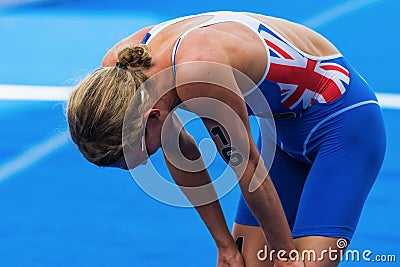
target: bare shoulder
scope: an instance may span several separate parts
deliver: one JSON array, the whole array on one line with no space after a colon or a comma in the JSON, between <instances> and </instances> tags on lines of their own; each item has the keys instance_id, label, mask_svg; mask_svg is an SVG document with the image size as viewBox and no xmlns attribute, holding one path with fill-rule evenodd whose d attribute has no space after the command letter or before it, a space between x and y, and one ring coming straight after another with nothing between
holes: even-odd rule
<instances>
[{"instance_id":1,"label":"bare shoulder","mask_svg":"<svg viewBox=\"0 0 400 267\"><path fill-rule=\"evenodd\" d=\"M186 88L185 90L193 86L198 87L193 81L199 81L213 79L217 79L219 73L221 76L221 70L218 70L218 66L228 66L227 70L231 65L230 58L231 56L223 44L225 40L221 33L217 34L212 28L198 28L191 31L180 41L175 58L176 76L176 84L183 85L186 86L178 86L177 89L182 88Z\"/></svg>"},{"instance_id":2,"label":"bare shoulder","mask_svg":"<svg viewBox=\"0 0 400 267\"><path fill-rule=\"evenodd\" d=\"M255 58L253 54L254 51L259 49L262 54L265 54L265 50L264 46L254 32L249 29L245 26L237 23L232 24L223 23L195 29L186 34L179 44L176 55L176 64L195 61L205 61L219 63L235 67L239 67L240 64L243 64L246 58Z\"/></svg>"},{"instance_id":3,"label":"bare shoulder","mask_svg":"<svg viewBox=\"0 0 400 267\"><path fill-rule=\"evenodd\" d=\"M210 67L215 69L217 74L221 72L231 71L236 72L238 71L248 77L256 84L261 79L265 71L265 67L267 63L267 56L265 52L265 46L257 35L246 26L238 23L222 23L207 27L195 29L185 36L181 42L175 60L175 64L180 64L190 62L210 62L218 64L198 64L189 68L184 68L177 65L177 78L189 76L191 79L200 78L199 75L211 75ZM178 75L183 73L185 69L185 75ZM225 69L223 70L216 66L218 66ZM190 71L194 69L195 67L196 71Z\"/></svg>"},{"instance_id":4,"label":"bare shoulder","mask_svg":"<svg viewBox=\"0 0 400 267\"><path fill-rule=\"evenodd\" d=\"M155 26L149 26L147 27L142 29L125 38L114 45L105 55L102 60L102 66L105 67L110 66L114 66L118 60L117 58L118 52L121 48L134 44L140 43L143 39L148 31L149 31Z\"/></svg>"},{"instance_id":5,"label":"bare shoulder","mask_svg":"<svg viewBox=\"0 0 400 267\"><path fill-rule=\"evenodd\" d=\"M212 98L223 102L233 106L238 106L241 99L240 97L242 94L236 82L234 74L235 65L233 63L235 56L230 50L233 49L227 43L233 44L232 38L230 33L222 31L214 27L206 27L193 30L182 39L176 58L176 92L181 101L185 101L192 98L203 97ZM196 103L186 104L190 111L196 110Z\"/></svg>"},{"instance_id":6,"label":"bare shoulder","mask_svg":"<svg viewBox=\"0 0 400 267\"><path fill-rule=\"evenodd\" d=\"M177 52L176 59L176 64L195 61L211 61L215 62L226 63L226 55L224 47L222 44L225 38L224 33L218 32L208 27L204 28L197 28L192 30L187 34L184 37L180 42Z\"/></svg>"}]
</instances>

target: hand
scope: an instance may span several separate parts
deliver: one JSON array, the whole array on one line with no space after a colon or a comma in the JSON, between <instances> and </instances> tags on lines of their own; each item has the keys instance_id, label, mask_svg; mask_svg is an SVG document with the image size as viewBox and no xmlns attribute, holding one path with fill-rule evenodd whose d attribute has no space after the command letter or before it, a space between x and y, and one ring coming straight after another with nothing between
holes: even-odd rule
<instances>
[{"instance_id":1,"label":"hand","mask_svg":"<svg viewBox=\"0 0 400 267\"><path fill-rule=\"evenodd\" d=\"M242 257L236 247L231 248L233 249L225 249L227 248L222 249L218 249L218 258L217 267L245 267L244 262Z\"/></svg>"}]
</instances>

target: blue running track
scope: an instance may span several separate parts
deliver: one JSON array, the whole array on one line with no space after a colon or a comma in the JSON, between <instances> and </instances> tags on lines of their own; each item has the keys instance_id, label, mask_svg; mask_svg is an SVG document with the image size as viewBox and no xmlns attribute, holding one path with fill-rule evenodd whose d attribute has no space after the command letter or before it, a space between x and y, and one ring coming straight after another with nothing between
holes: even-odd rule
<instances>
[{"instance_id":1,"label":"blue running track","mask_svg":"<svg viewBox=\"0 0 400 267\"><path fill-rule=\"evenodd\" d=\"M372 266L394 267L400 264L400 150L400 102L399 69L397 64L400 38L400 0L272 1L176 1L72 0L44 1L14 5L4 2L0 4L0 137L2 141L0 145L0 267L109 267L138 266L143 267L177 266L202 267L216 265L216 249L211 238L194 209L172 207L156 201L141 190L132 179L129 173L119 170L96 167L86 162L66 135L65 102L56 99L34 100L19 96L8 99L6 95L22 90L61 89L73 85L87 73L99 66L102 56L115 42L142 27L179 16L216 10L243 10L281 17L308 25L329 38L369 82L376 92L389 94L392 104L384 107L384 116L387 129L388 147L382 170L368 199L350 249L372 250L371 260L377 255L395 255L397 262L342 262L341 266ZM229 226L233 223L239 192L237 187L221 200ZM207 134L197 125L196 138L202 139ZM160 154L154 158L161 163Z\"/></svg>"}]
</instances>

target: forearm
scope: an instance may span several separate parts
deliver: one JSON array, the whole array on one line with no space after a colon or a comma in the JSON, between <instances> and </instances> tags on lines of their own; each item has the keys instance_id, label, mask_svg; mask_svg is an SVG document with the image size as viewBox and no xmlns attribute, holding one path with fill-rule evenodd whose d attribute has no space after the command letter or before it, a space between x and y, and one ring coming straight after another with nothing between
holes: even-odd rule
<instances>
[{"instance_id":1,"label":"forearm","mask_svg":"<svg viewBox=\"0 0 400 267\"><path fill-rule=\"evenodd\" d=\"M211 234L218 248L235 246L233 239L226 224L226 221L215 191L211 183L211 180L206 170L195 173L184 173L184 171L178 170L174 170L171 172L175 173L174 178L176 184L180 186L182 191L195 208ZM176 175L177 171L181 174ZM170 165L169 168L173 168Z\"/></svg>"},{"instance_id":2,"label":"forearm","mask_svg":"<svg viewBox=\"0 0 400 267\"><path fill-rule=\"evenodd\" d=\"M235 248L235 243L233 239L227 226L225 218L218 200L201 207L195 207L198 213L202 219L208 229L214 240L216 245L219 249L226 248Z\"/></svg>"},{"instance_id":3,"label":"forearm","mask_svg":"<svg viewBox=\"0 0 400 267\"><path fill-rule=\"evenodd\" d=\"M173 163L170 161L181 162L178 157L171 156L169 157L165 157L167 166L174 180L181 190L196 209L201 218L207 227L215 242L218 248L227 248L231 247L235 248L235 244L233 239L226 224L226 221L211 179L202 159L196 144L192 138L184 132L181 132L180 137L180 148L182 153L185 158L193 162L191 170L185 170L186 168ZM164 155L167 153L164 150Z\"/></svg>"}]
</instances>

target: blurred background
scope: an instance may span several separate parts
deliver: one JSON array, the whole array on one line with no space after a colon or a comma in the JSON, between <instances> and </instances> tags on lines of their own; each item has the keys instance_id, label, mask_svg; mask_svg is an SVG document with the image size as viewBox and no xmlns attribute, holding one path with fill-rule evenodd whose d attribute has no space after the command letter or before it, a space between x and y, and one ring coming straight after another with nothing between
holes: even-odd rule
<instances>
[{"instance_id":1,"label":"blurred background","mask_svg":"<svg viewBox=\"0 0 400 267\"><path fill-rule=\"evenodd\" d=\"M217 10L247 11L285 18L309 26L324 35L334 43L377 92L381 100L387 130L388 146L382 170L369 196L350 249L371 250L374 254L393 255L400 261L400 232L398 226L400 215L400 138L400 88L396 79L398 75L397 58L400 2L396 0L341 0L331 1L309 0L302 1L208 0L192 2L185 1L63 0L0 0L0 137L2 141L0 145L0 267L28 266L216 266L216 249L211 238L194 209L172 207L156 201L141 190L135 183L128 172L96 167L85 161L68 137L64 109L70 87L99 65L103 56L116 42L143 27L181 16ZM221 200L229 227L233 223L239 191L237 187ZM207 136L200 126L192 126L197 140ZM363 262L343 262L342 266L365 266ZM370 263L382 266L398 266L398 263ZM163 168L159 153L154 156Z\"/></svg>"}]
</instances>

